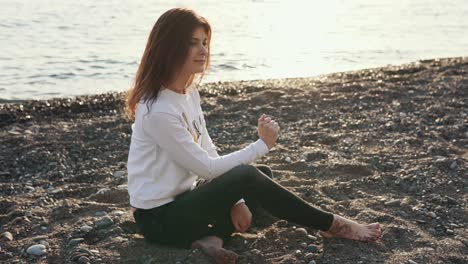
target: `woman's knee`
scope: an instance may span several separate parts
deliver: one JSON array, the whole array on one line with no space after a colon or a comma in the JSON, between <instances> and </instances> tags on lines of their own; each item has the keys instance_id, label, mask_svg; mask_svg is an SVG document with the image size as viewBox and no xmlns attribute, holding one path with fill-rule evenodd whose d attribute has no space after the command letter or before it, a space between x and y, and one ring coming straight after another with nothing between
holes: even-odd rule
<instances>
[{"instance_id":1,"label":"woman's knee","mask_svg":"<svg viewBox=\"0 0 468 264\"><path fill-rule=\"evenodd\" d=\"M273 174L271 168L269 166L265 165L256 165L257 169L258 169L265 174L271 178L273 178Z\"/></svg>"},{"instance_id":2,"label":"woman's knee","mask_svg":"<svg viewBox=\"0 0 468 264\"><path fill-rule=\"evenodd\" d=\"M238 178L242 179L243 182L245 182L258 179L259 178L263 177L263 175L259 169L256 166L248 164L244 164L246 165L239 165L234 168Z\"/></svg>"},{"instance_id":3,"label":"woman's knee","mask_svg":"<svg viewBox=\"0 0 468 264\"><path fill-rule=\"evenodd\" d=\"M240 175L252 174L256 172L254 171L258 169L254 166L249 164L241 164L243 165L238 165L234 167L231 171L235 174Z\"/></svg>"}]
</instances>

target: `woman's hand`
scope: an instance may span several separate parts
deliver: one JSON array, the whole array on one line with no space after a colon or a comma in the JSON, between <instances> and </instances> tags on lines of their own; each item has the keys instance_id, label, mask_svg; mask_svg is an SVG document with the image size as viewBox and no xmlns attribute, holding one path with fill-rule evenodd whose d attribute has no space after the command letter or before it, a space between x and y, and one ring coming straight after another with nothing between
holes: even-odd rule
<instances>
[{"instance_id":1,"label":"woman's hand","mask_svg":"<svg viewBox=\"0 0 468 264\"><path fill-rule=\"evenodd\" d=\"M267 118L265 114L261 114L263 115L258 119L258 135L267 145L269 149L273 148L279 136L280 128L277 122L268 117Z\"/></svg>"},{"instance_id":2,"label":"woman's hand","mask_svg":"<svg viewBox=\"0 0 468 264\"><path fill-rule=\"evenodd\" d=\"M231 209L231 219L233 224L237 231L241 232L242 233L246 231L250 226L252 221L252 214L249 209L245 203L241 203L234 205Z\"/></svg>"}]
</instances>

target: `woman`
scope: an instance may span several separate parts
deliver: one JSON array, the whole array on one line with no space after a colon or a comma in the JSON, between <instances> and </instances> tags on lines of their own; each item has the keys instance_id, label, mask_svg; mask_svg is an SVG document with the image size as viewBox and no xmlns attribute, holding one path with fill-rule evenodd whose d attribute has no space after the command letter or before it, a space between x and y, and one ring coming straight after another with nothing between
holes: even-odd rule
<instances>
[{"instance_id":1,"label":"woman","mask_svg":"<svg viewBox=\"0 0 468 264\"><path fill-rule=\"evenodd\" d=\"M194 81L198 76L200 81L209 64L211 28L207 20L189 9L175 8L166 12L158 19L151 32L136 75L135 83L127 97L127 113L129 118L134 119L128 162L128 188L131 206L135 208L134 213L135 220L146 240L164 245L187 248L198 248L213 258L216 263L235 263L237 256L234 252L223 249L223 243L235 232L245 232L250 226L253 218L248 205L256 203L275 216L302 225L322 230L322 235L326 237L334 236L363 241L376 241L381 235L379 224L363 225L314 207L272 180L271 170L266 166L248 165L268 153L275 145L280 131L278 123L265 115L258 118L258 140L242 149L220 157L206 129L206 124L200 104L200 97Z\"/></svg>"}]
</instances>

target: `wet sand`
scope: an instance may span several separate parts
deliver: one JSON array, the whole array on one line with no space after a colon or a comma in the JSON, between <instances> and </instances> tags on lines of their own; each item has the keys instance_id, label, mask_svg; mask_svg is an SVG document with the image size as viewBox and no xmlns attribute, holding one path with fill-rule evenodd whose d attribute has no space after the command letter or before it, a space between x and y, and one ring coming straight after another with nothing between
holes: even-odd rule
<instances>
[{"instance_id":1,"label":"wet sand","mask_svg":"<svg viewBox=\"0 0 468 264\"><path fill-rule=\"evenodd\" d=\"M364 223L380 222L384 231L381 241L371 244L339 239L322 239L316 230L278 219L261 210L254 217L254 226L243 234L236 234L225 247L240 254L241 263L468 263L468 172L468 57L421 61L409 64L304 78L212 83L200 87L209 132L222 155L238 149L257 139L256 121L263 112L278 121L283 130L277 146L257 163L271 166L276 180L310 203L322 208ZM128 202L126 183L126 162L130 140L131 124L122 118L123 93L108 93L81 97L10 103L2 101L0 108L0 262L12 263L209 263L208 259L198 250L173 249L145 243L134 222Z\"/></svg>"}]
</instances>

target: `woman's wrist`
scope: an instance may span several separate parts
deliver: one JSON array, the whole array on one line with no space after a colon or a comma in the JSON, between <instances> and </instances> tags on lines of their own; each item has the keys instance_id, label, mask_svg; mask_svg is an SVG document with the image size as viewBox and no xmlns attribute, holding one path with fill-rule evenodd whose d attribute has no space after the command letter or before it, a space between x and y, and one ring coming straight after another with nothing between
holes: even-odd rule
<instances>
[{"instance_id":1,"label":"woman's wrist","mask_svg":"<svg viewBox=\"0 0 468 264\"><path fill-rule=\"evenodd\" d=\"M271 145L265 140L266 139L260 138L265 144L267 146L268 150L269 150L274 147L274 143L273 145Z\"/></svg>"}]
</instances>

